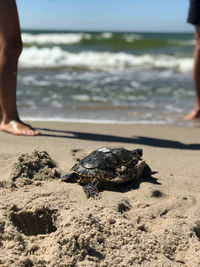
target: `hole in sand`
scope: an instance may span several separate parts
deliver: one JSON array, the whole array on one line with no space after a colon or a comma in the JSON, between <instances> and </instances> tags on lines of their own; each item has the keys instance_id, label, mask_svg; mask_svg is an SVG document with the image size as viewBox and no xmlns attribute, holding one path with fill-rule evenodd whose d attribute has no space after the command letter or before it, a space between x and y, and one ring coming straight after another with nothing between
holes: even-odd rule
<instances>
[{"instance_id":1,"label":"hole in sand","mask_svg":"<svg viewBox=\"0 0 200 267\"><path fill-rule=\"evenodd\" d=\"M194 226L193 230L199 240L200 238L200 221L197 221L195 227Z\"/></svg>"},{"instance_id":2,"label":"hole in sand","mask_svg":"<svg viewBox=\"0 0 200 267\"><path fill-rule=\"evenodd\" d=\"M56 231L57 229L54 225L52 214L55 212L48 209L44 208L43 209L39 209L34 212L30 211L26 211L18 212L19 213L14 212L12 213L10 218L13 223L18 229L21 232L27 236L32 236L49 234Z\"/></svg>"},{"instance_id":3,"label":"hole in sand","mask_svg":"<svg viewBox=\"0 0 200 267\"><path fill-rule=\"evenodd\" d=\"M129 200L123 199L118 203L117 208L118 212L123 213L131 209L131 206L129 202L127 201Z\"/></svg>"},{"instance_id":4,"label":"hole in sand","mask_svg":"<svg viewBox=\"0 0 200 267\"><path fill-rule=\"evenodd\" d=\"M31 260L30 259L26 259L23 263L23 267L30 267L34 266Z\"/></svg>"},{"instance_id":5,"label":"hole in sand","mask_svg":"<svg viewBox=\"0 0 200 267\"><path fill-rule=\"evenodd\" d=\"M139 227L138 225L138 230L145 232L147 232L147 230L145 226L144 225L140 225Z\"/></svg>"},{"instance_id":6,"label":"hole in sand","mask_svg":"<svg viewBox=\"0 0 200 267\"><path fill-rule=\"evenodd\" d=\"M151 197L154 197L158 198L163 197L163 193L162 192L158 190L154 190L151 195Z\"/></svg>"}]
</instances>

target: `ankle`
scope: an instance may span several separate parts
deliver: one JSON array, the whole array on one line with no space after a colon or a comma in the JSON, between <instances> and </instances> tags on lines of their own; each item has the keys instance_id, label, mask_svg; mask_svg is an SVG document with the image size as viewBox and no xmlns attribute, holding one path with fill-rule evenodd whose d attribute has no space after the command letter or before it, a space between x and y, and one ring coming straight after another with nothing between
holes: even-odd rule
<instances>
[{"instance_id":1,"label":"ankle","mask_svg":"<svg viewBox=\"0 0 200 267\"><path fill-rule=\"evenodd\" d=\"M11 122L11 121L15 121L20 122L20 119L17 112L16 112L12 114L7 115L9 114L4 114L3 112L2 117L2 123L7 124Z\"/></svg>"},{"instance_id":2,"label":"ankle","mask_svg":"<svg viewBox=\"0 0 200 267\"><path fill-rule=\"evenodd\" d=\"M2 117L1 123L6 124L8 124L12 121L20 122L20 119L17 117L11 118L5 117L7 118Z\"/></svg>"},{"instance_id":3,"label":"ankle","mask_svg":"<svg viewBox=\"0 0 200 267\"><path fill-rule=\"evenodd\" d=\"M200 106L197 106L197 104L194 108L194 110L196 113L200 112Z\"/></svg>"}]
</instances>

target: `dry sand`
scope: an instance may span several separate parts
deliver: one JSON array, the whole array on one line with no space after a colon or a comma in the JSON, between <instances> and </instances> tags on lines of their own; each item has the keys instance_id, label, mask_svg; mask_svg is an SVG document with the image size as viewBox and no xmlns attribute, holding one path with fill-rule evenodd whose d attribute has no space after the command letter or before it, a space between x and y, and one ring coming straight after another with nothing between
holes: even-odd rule
<instances>
[{"instance_id":1,"label":"dry sand","mask_svg":"<svg viewBox=\"0 0 200 267\"><path fill-rule=\"evenodd\" d=\"M41 128L42 136L34 137L17 137L0 132L0 266L77 266L81 267L106 266L149 266L200 266L200 129L179 127L138 125L116 125L34 122L34 126ZM97 199L87 199L80 185L61 182L58 175L67 173L77 159L86 155L94 149L109 145L116 146L122 146L128 149L142 148L144 153L143 157L151 167L154 173L152 178L148 180L143 180L133 188L127 185L112 191L102 191Z\"/></svg>"}]
</instances>

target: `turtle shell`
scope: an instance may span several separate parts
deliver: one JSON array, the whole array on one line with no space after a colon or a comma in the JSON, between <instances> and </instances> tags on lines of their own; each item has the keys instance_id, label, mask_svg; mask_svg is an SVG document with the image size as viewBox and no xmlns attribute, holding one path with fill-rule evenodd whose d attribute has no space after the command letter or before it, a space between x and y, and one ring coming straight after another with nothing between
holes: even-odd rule
<instances>
[{"instance_id":1,"label":"turtle shell","mask_svg":"<svg viewBox=\"0 0 200 267\"><path fill-rule=\"evenodd\" d=\"M86 182L91 182L94 178L103 179L107 179L111 180L119 176L119 169L123 174L123 169L129 171L124 172L124 176L130 175L141 158L139 157L142 155L142 151L143 150L139 149L132 151L127 150L121 147L103 147L94 151L84 158L78 163L73 166L71 169L81 177L86 177Z\"/></svg>"}]
</instances>

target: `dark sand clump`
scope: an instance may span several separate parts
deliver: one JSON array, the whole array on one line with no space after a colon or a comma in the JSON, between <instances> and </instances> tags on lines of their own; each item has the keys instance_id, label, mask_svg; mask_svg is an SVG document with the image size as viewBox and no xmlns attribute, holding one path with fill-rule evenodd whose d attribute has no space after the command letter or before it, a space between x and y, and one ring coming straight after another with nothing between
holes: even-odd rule
<instances>
[{"instance_id":1,"label":"dark sand clump","mask_svg":"<svg viewBox=\"0 0 200 267\"><path fill-rule=\"evenodd\" d=\"M37 181L43 181L49 179L55 179L60 177L60 174L56 167L56 163L50 158L49 154L45 151L39 151L35 150L31 153L25 153L20 156L17 161L13 166L11 173L11 177L12 185L18 187L31 184Z\"/></svg>"}]
</instances>

